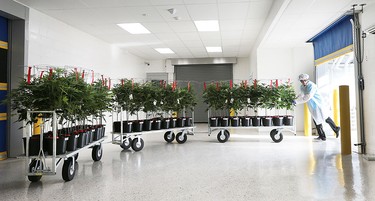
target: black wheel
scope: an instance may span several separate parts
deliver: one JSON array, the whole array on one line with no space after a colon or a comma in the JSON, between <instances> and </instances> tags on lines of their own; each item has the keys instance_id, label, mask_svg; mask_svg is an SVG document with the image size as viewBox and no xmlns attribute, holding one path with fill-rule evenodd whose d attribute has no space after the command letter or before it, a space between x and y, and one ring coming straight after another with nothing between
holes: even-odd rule
<instances>
[{"instance_id":1,"label":"black wheel","mask_svg":"<svg viewBox=\"0 0 375 201\"><path fill-rule=\"evenodd\" d=\"M221 143L224 143L229 139L230 135L229 131L225 130L224 131L220 131L217 136L217 140Z\"/></svg>"},{"instance_id":2,"label":"black wheel","mask_svg":"<svg viewBox=\"0 0 375 201\"><path fill-rule=\"evenodd\" d=\"M180 144L182 144L186 142L187 140L187 136L185 133L183 136L182 132L178 132L180 133L177 133L176 137L176 141Z\"/></svg>"},{"instance_id":3,"label":"black wheel","mask_svg":"<svg viewBox=\"0 0 375 201\"><path fill-rule=\"evenodd\" d=\"M67 158L69 159L65 160L63 165L62 172L62 178L66 181L70 181L74 178L77 166L78 166L78 163L74 161L73 163L73 158Z\"/></svg>"},{"instance_id":4,"label":"black wheel","mask_svg":"<svg viewBox=\"0 0 375 201\"><path fill-rule=\"evenodd\" d=\"M276 143L278 143L282 141L283 139L283 135L279 130L279 132L275 129L274 129L270 132L270 136L272 140Z\"/></svg>"},{"instance_id":5,"label":"black wheel","mask_svg":"<svg viewBox=\"0 0 375 201\"><path fill-rule=\"evenodd\" d=\"M99 145L95 145L92 150L92 158L94 161L98 161L101 160L103 152L103 150L101 144Z\"/></svg>"},{"instance_id":6,"label":"black wheel","mask_svg":"<svg viewBox=\"0 0 375 201\"><path fill-rule=\"evenodd\" d=\"M37 170L41 170L43 169L43 165L42 161L35 159L33 159L29 165L29 172L32 173L36 172ZM31 175L29 176L28 177L29 181L33 182L37 182L41 179L42 175Z\"/></svg>"},{"instance_id":7,"label":"black wheel","mask_svg":"<svg viewBox=\"0 0 375 201\"><path fill-rule=\"evenodd\" d=\"M164 135L164 138L166 142L171 143L175 138L175 134L171 131L167 131Z\"/></svg>"},{"instance_id":8,"label":"black wheel","mask_svg":"<svg viewBox=\"0 0 375 201\"><path fill-rule=\"evenodd\" d=\"M138 151L142 150L144 146L144 142L142 138L136 138L132 140L132 148L134 151Z\"/></svg>"},{"instance_id":9,"label":"black wheel","mask_svg":"<svg viewBox=\"0 0 375 201\"><path fill-rule=\"evenodd\" d=\"M78 153L74 155L76 161L78 159L79 153Z\"/></svg>"},{"instance_id":10,"label":"black wheel","mask_svg":"<svg viewBox=\"0 0 375 201\"><path fill-rule=\"evenodd\" d=\"M131 146L132 140L129 136L128 138L125 138L120 145L120 147L124 149L125 150L129 149Z\"/></svg>"}]
</instances>

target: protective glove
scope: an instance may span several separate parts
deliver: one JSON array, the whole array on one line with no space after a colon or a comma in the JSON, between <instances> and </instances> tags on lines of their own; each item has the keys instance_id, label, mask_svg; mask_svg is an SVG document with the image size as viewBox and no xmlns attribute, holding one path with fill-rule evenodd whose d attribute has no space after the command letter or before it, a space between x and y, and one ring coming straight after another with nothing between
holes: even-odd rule
<instances>
[{"instance_id":1,"label":"protective glove","mask_svg":"<svg viewBox=\"0 0 375 201\"><path fill-rule=\"evenodd\" d=\"M295 100L292 100L292 103L295 107L296 105L297 104Z\"/></svg>"}]
</instances>

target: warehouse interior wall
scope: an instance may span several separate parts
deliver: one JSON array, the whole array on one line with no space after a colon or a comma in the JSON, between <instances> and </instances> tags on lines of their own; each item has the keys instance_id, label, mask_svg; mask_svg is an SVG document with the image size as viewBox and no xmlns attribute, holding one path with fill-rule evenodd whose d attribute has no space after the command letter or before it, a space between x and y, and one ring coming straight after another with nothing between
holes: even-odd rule
<instances>
[{"instance_id":1,"label":"warehouse interior wall","mask_svg":"<svg viewBox=\"0 0 375 201\"><path fill-rule=\"evenodd\" d=\"M288 47L270 48L259 48L257 56L257 79L261 80L278 79L286 80L290 78L297 93L298 93L300 84L298 80L298 75L302 73L306 73L310 75L311 80L315 81L314 61L313 48L311 44L307 44L300 47L296 47L292 48ZM301 132L304 130L303 117L303 106L298 105L294 111L296 118L296 126L297 132Z\"/></svg>"},{"instance_id":2,"label":"warehouse interior wall","mask_svg":"<svg viewBox=\"0 0 375 201\"><path fill-rule=\"evenodd\" d=\"M90 35L76 29L62 22L48 16L34 9L30 9L28 22L29 32L27 35L28 47L28 56L27 65L34 65L45 64L57 66L64 66L64 65L87 68L109 77L113 80L128 77L145 78L146 74L145 71L144 60L138 57L128 53L124 50L109 44Z\"/></svg>"},{"instance_id":3,"label":"warehouse interior wall","mask_svg":"<svg viewBox=\"0 0 375 201\"><path fill-rule=\"evenodd\" d=\"M375 34L368 34L364 40L364 55L363 62L362 66L365 83L364 98L364 112L365 126L366 150L367 154L371 156L375 156L375 129L373 125L375 110L374 100L375 98L375 91L373 88L375 85L375 39ZM362 29L365 30L370 27L375 25L375 5L371 5L364 8L364 12L362 13L361 20Z\"/></svg>"}]
</instances>

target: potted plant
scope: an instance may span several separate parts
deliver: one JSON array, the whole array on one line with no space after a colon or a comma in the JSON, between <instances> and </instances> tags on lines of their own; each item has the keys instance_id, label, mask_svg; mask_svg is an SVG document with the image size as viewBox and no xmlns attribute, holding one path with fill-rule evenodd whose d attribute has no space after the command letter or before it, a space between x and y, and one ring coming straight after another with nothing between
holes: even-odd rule
<instances>
[{"instance_id":1,"label":"potted plant","mask_svg":"<svg viewBox=\"0 0 375 201\"><path fill-rule=\"evenodd\" d=\"M296 96L295 90L294 89L290 83L290 82L286 83L285 83L280 86L279 85L280 95L280 99L281 105L280 107L286 110L285 114L283 118L283 124L287 126L288 126L292 125L293 121L293 117L292 115L288 115L288 111L291 110L293 110L294 106L292 103Z\"/></svg>"}]
</instances>

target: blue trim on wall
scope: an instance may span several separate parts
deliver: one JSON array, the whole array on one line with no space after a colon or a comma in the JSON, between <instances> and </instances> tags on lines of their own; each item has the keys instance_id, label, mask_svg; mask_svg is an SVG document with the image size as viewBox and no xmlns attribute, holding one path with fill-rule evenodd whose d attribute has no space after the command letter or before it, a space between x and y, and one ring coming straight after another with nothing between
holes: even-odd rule
<instances>
[{"instance_id":1,"label":"blue trim on wall","mask_svg":"<svg viewBox=\"0 0 375 201\"><path fill-rule=\"evenodd\" d=\"M0 16L0 41L8 42L8 20L5 18Z\"/></svg>"},{"instance_id":2,"label":"blue trim on wall","mask_svg":"<svg viewBox=\"0 0 375 201\"><path fill-rule=\"evenodd\" d=\"M322 31L306 42L312 42L314 47L314 59L316 60L337 51L350 45L353 44L353 32L352 25L350 21L353 17L353 15L345 15L340 18Z\"/></svg>"}]
</instances>

